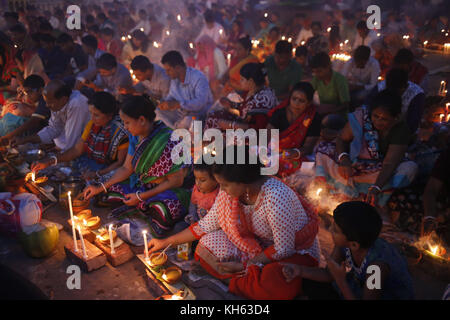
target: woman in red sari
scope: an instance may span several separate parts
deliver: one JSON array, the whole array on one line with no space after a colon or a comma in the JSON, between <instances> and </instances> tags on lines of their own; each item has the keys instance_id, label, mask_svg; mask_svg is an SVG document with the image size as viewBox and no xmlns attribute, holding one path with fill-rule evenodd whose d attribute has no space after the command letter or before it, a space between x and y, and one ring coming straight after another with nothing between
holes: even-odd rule
<instances>
[{"instance_id":1,"label":"woman in red sari","mask_svg":"<svg viewBox=\"0 0 450 320\"><path fill-rule=\"evenodd\" d=\"M291 92L290 97L268 113L269 121L267 129L280 129L279 149L282 156L279 161L279 167L278 176L285 177L292 174L301 167L302 160L307 155L311 154L316 143L320 135L321 118L317 113L317 107L312 103L314 90L311 84L307 82L300 82L294 86Z\"/></svg>"}]
</instances>

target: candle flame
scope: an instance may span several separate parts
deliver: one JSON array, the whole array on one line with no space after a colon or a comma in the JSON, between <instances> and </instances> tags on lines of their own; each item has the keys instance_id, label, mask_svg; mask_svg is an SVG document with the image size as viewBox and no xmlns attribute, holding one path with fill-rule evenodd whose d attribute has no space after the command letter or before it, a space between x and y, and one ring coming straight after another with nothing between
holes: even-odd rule
<instances>
[{"instance_id":1,"label":"candle flame","mask_svg":"<svg viewBox=\"0 0 450 320\"><path fill-rule=\"evenodd\" d=\"M140 31L144 32L144 28L140 28Z\"/></svg>"},{"instance_id":2,"label":"candle flame","mask_svg":"<svg viewBox=\"0 0 450 320\"><path fill-rule=\"evenodd\" d=\"M347 38L344 43L347 44L348 44L349 40Z\"/></svg>"},{"instance_id":3,"label":"candle flame","mask_svg":"<svg viewBox=\"0 0 450 320\"><path fill-rule=\"evenodd\" d=\"M426 42L425 40L423 44L426 46L428 44L428 40L426 40Z\"/></svg>"},{"instance_id":4,"label":"candle flame","mask_svg":"<svg viewBox=\"0 0 450 320\"><path fill-rule=\"evenodd\" d=\"M179 13L177 16L177 20L180 21L181 21L181 16Z\"/></svg>"},{"instance_id":5,"label":"candle flame","mask_svg":"<svg viewBox=\"0 0 450 320\"><path fill-rule=\"evenodd\" d=\"M220 29L219 32L220 35L224 34L223 33L223 29Z\"/></svg>"},{"instance_id":6,"label":"candle flame","mask_svg":"<svg viewBox=\"0 0 450 320\"><path fill-rule=\"evenodd\" d=\"M155 41L154 40L153 45L155 48L159 48L159 44Z\"/></svg>"},{"instance_id":7,"label":"candle flame","mask_svg":"<svg viewBox=\"0 0 450 320\"><path fill-rule=\"evenodd\" d=\"M267 18L268 17L268 13L266 13L268 12L264 13L264 17Z\"/></svg>"},{"instance_id":8,"label":"candle flame","mask_svg":"<svg viewBox=\"0 0 450 320\"><path fill-rule=\"evenodd\" d=\"M133 37L130 35L127 36L129 40L130 39Z\"/></svg>"},{"instance_id":9,"label":"candle flame","mask_svg":"<svg viewBox=\"0 0 450 320\"><path fill-rule=\"evenodd\" d=\"M291 41L292 43L292 38L291 37L289 38L288 39L289 44Z\"/></svg>"},{"instance_id":10,"label":"candle flame","mask_svg":"<svg viewBox=\"0 0 450 320\"><path fill-rule=\"evenodd\" d=\"M167 36L170 36L170 30L167 30L166 33Z\"/></svg>"},{"instance_id":11,"label":"candle flame","mask_svg":"<svg viewBox=\"0 0 450 320\"><path fill-rule=\"evenodd\" d=\"M192 42L190 42L189 45L190 48L193 49L194 49L194 46Z\"/></svg>"},{"instance_id":12,"label":"candle flame","mask_svg":"<svg viewBox=\"0 0 450 320\"><path fill-rule=\"evenodd\" d=\"M302 41L301 44L302 46L305 45L305 41Z\"/></svg>"},{"instance_id":13,"label":"candle flame","mask_svg":"<svg viewBox=\"0 0 450 320\"><path fill-rule=\"evenodd\" d=\"M124 36L122 36L121 39L122 41L126 41L126 37Z\"/></svg>"},{"instance_id":14,"label":"candle flame","mask_svg":"<svg viewBox=\"0 0 450 320\"><path fill-rule=\"evenodd\" d=\"M284 41L286 39L285 35L284 37L283 35L281 39Z\"/></svg>"},{"instance_id":15,"label":"candle flame","mask_svg":"<svg viewBox=\"0 0 450 320\"><path fill-rule=\"evenodd\" d=\"M331 27L328 27L327 30L327 32L330 32L331 31Z\"/></svg>"},{"instance_id":16,"label":"candle flame","mask_svg":"<svg viewBox=\"0 0 450 320\"><path fill-rule=\"evenodd\" d=\"M143 230L142 233L143 234L147 234L147 230Z\"/></svg>"}]
</instances>

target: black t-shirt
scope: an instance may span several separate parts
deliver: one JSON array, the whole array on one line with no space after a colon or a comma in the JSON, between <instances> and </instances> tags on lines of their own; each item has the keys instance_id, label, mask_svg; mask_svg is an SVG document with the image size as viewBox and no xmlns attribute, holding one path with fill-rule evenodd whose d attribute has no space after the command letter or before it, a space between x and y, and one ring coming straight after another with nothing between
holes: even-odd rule
<instances>
[{"instance_id":1,"label":"black t-shirt","mask_svg":"<svg viewBox=\"0 0 450 320\"><path fill-rule=\"evenodd\" d=\"M286 112L287 108L281 108L273 113L271 118L269 119L269 123L281 132L289 128L290 125L288 121ZM321 116L316 112L311 124L307 131L306 137L318 137L320 136L322 116Z\"/></svg>"}]
</instances>

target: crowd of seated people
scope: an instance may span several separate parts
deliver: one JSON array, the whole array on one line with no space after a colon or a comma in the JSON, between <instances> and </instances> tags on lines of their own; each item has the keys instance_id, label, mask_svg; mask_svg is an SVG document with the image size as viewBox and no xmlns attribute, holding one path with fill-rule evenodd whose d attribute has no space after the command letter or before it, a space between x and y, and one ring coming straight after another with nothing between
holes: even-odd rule
<instances>
[{"instance_id":1,"label":"crowd of seated people","mask_svg":"<svg viewBox=\"0 0 450 320\"><path fill-rule=\"evenodd\" d=\"M0 25L0 141L2 145L19 146L28 143L53 145L51 156L33 164L30 168L35 172L69 161L89 184L83 192L87 200L95 198L115 206L111 216L134 225L129 241L139 245L141 229L151 230L150 252L162 249L170 243L177 244L199 240L195 255L207 271L228 283L230 292L252 299L292 299L300 294L319 297L408 299L412 297L411 278L398 253L379 236L381 226L379 211L385 220L391 211L400 212L399 227L413 215L418 228L408 230L422 235L437 231L448 219L436 203L438 197L448 204L448 137L447 96L432 97L428 73L413 43L395 40L406 32L413 38L441 41L441 29L449 28L447 20L429 14L430 23L410 12L403 21L396 11L389 11L386 30L367 30L365 11L357 5L327 13L317 12L311 17L302 12L287 13L254 11L251 6L218 3L208 7L205 0L168 6L172 1L157 1L151 4L116 1L83 5L82 30L67 30L59 6L46 14L33 7L25 11L4 13ZM273 176L260 175L261 163L201 165L175 161L170 157L180 142L170 139L175 129L191 129L194 120L202 122L202 130L217 129L225 135L227 130L279 129L279 171ZM301 171L303 162L314 162L313 186L324 187L326 195L338 199L332 230L335 249L327 261L328 269L319 269L318 219L303 190L289 183ZM380 265L387 289L376 293L361 290L368 262ZM409 216L399 200L408 187L424 195L418 212ZM356 281L348 282L339 267L344 259L351 264ZM350 59L339 68L334 53L345 53ZM337 282L338 288L322 287L317 282ZM228 145L222 151L229 151L236 147Z\"/></svg>"}]
</instances>

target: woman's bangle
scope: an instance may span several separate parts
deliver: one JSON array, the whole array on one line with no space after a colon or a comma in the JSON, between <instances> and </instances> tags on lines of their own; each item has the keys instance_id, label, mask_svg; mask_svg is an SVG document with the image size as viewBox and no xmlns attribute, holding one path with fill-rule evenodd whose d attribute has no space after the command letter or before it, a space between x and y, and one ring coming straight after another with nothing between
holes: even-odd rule
<instances>
[{"instance_id":1,"label":"woman's bangle","mask_svg":"<svg viewBox=\"0 0 450 320\"><path fill-rule=\"evenodd\" d=\"M58 161L56 156L52 156L49 158L54 159L54 164L52 165L57 165Z\"/></svg>"},{"instance_id":2,"label":"woman's bangle","mask_svg":"<svg viewBox=\"0 0 450 320\"><path fill-rule=\"evenodd\" d=\"M140 191L136 191L136 197L137 197L139 201L143 202L144 200L140 197L139 193L140 195Z\"/></svg>"},{"instance_id":3,"label":"woman's bangle","mask_svg":"<svg viewBox=\"0 0 450 320\"><path fill-rule=\"evenodd\" d=\"M377 189L380 193L382 191L380 187L376 185L372 185L369 187L369 191L371 189Z\"/></svg>"},{"instance_id":4,"label":"woman's bangle","mask_svg":"<svg viewBox=\"0 0 450 320\"><path fill-rule=\"evenodd\" d=\"M347 156L348 156L350 155L346 152L341 152L343 153L339 154L338 158L338 162L340 162L342 157Z\"/></svg>"},{"instance_id":5,"label":"woman's bangle","mask_svg":"<svg viewBox=\"0 0 450 320\"><path fill-rule=\"evenodd\" d=\"M104 183L100 182L102 183L100 183L103 188L106 194L108 192L106 187L105 187Z\"/></svg>"}]
</instances>

